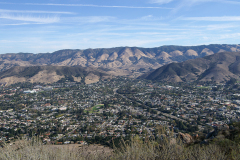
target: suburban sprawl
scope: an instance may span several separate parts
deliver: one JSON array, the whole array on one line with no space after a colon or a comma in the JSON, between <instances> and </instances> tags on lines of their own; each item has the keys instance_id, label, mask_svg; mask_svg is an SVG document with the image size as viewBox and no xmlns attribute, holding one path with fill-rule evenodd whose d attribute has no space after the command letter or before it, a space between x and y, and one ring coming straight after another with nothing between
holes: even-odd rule
<instances>
[{"instance_id":1,"label":"suburban sprawl","mask_svg":"<svg viewBox=\"0 0 240 160\"><path fill-rule=\"evenodd\" d=\"M0 141L5 142L12 143L18 138L37 136L42 139L43 143L58 144L64 144L77 143L82 144L95 143L108 144L114 138L125 138L138 135L140 138L155 137L160 136L157 131L157 127L162 126L166 128L167 132L172 131L177 135L178 133L185 134L187 133L192 136L197 136L202 133L208 134L215 128L229 128L228 124L240 120L240 107L239 92L240 86L233 80L225 84L210 82L178 83L173 84L148 81L147 80L119 77L111 79L104 80L91 84L85 84L67 81L62 83L45 84L20 83L9 86L2 86L0 89Z\"/></svg>"}]
</instances>

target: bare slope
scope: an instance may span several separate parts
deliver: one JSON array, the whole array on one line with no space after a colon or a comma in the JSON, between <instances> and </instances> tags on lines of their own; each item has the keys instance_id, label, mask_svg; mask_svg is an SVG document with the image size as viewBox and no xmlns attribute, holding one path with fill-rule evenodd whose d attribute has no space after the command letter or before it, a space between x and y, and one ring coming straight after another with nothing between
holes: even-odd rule
<instances>
[{"instance_id":1,"label":"bare slope","mask_svg":"<svg viewBox=\"0 0 240 160\"><path fill-rule=\"evenodd\" d=\"M40 66L45 65L68 66L72 66L79 65L83 67L98 67L111 69L115 70L117 69L121 69L129 71L129 73L137 72L143 68L145 69L144 71L151 69L155 69L169 63L176 62L181 62L189 59L193 59L216 53L223 51L233 52L234 51L240 51L240 45L204 45L200 46L165 46L153 48L126 47L92 49L80 50L79 49L73 50L68 49L64 50L57 51L52 53L38 53L40 54L23 53L13 54L15 53L1 54L0 57L0 72L10 68L14 66Z\"/></svg>"},{"instance_id":2,"label":"bare slope","mask_svg":"<svg viewBox=\"0 0 240 160\"><path fill-rule=\"evenodd\" d=\"M36 82L47 83L51 83L59 81L70 81L83 82L87 83L87 84L96 82L100 80L101 79L109 77L110 76L106 72L99 69L91 68L86 68L79 66L32 66L26 67L20 66L16 66L2 72L0 72L0 83L3 83L8 85L19 82Z\"/></svg>"},{"instance_id":3,"label":"bare slope","mask_svg":"<svg viewBox=\"0 0 240 160\"><path fill-rule=\"evenodd\" d=\"M213 55L207 56L203 58L199 58L185 61L186 62L177 63L173 63L166 65L163 66L149 73L143 75L141 78L145 78L150 80L163 81L179 82L186 81L208 81L225 82L231 79L231 78L240 79L240 52L220 52L222 53L217 53Z\"/></svg>"}]
</instances>

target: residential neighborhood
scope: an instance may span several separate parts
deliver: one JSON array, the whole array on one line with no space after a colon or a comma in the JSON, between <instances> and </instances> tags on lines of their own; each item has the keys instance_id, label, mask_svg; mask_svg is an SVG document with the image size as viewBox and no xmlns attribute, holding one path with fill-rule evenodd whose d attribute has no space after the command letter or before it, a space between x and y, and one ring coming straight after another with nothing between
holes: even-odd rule
<instances>
[{"instance_id":1,"label":"residential neighborhood","mask_svg":"<svg viewBox=\"0 0 240 160\"><path fill-rule=\"evenodd\" d=\"M97 143L100 141L107 141L112 138L122 137L123 138L137 135L142 138L159 136L157 129L158 126L164 126L167 130L171 130L176 134L180 132L187 133L194 135L200 132L207 133L217 127L228 127L228 123L239 121L240 115L239 84L218 84L213 82L185 83L179 83L171 84L147 81L145 80L119 77L101 81L91 84L85 84L73 82L57 83L45 85L41 84L21 83L8 86L2 86L0 89L0 141L10 143L21 137L28 137L37 136L42 139L43 143L59 144L80 143L78 144Z\"/></svg>"}]
</instances>

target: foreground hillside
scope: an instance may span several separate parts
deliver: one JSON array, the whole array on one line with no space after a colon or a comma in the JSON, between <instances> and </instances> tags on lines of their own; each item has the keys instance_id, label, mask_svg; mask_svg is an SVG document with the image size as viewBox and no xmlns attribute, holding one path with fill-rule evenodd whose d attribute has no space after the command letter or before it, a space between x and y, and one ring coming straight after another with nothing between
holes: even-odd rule
<instances>
[{"instance_id":1,"label":"foreground hillside","mask_svg":"<svg viewBox=\"0 0 240 160\"><path fill-rule=\"evenodd\" d=\"M141 78L145 78L149 80L160 81L179 82L202 81L208 81L225 82L230 80L231 79L239 79L240 77L240 52L220 52L222 53L217 53L213 55L208 56L191 60L188 60L184 62L178 63L172 63L161 67L153 71L142 76L141 77Z\"/></svg>"},{"instance_id":2,"label":"foreground hillside","mask_svg":"<svg viewBox=\"0 0 240 160\"><path fill-rule=\"evenodd\" d=\"M231 125L232 129L215 130L214 132L210 133L205 137L210 139L206 144L206 140L200 143L196 141L206 139L203 137L197 137L189 143L184 142L184 137L173 138L173 133L168 133L161 127L158 133L161 137L153 139L146 138L145 140L139 138L138 136L134 137L127 141L122 139L118 139L113 138L110 145L113 146L113 150L107 147L99 145L79 146L79 148L74 148L70 145L43 145L40 139L34 138L31 140L21 140L12 145L5 144L0 150L0 159L5 160L11 159L12 160L24 159L39 160L50 160L54 159L65 160L83 160L88 159L95 160L103 160L107 159L112 160L123 160L121 159L130 160L154 159L169 160L169 159L176 160L184 160L188 159L195 160L230 160L239 159L240 157L239 135L240 135L239 123L234 123ZM180 136L185 134L179 133Z\"/></svg>"},{"instance_id":3,"label":"foreground hillside","mask_svg":"<svg viewBox=\"0 0 240 160\"><path fill-rule=\"evenodd\" d=\"M126 47L110 48L109 49L103 48L102 49L70 50L71 49L57 51L53 53L41 53L37 54L27 53L23 53L13 54L15 53L1 54L0 57L0 71L8 69L14 66L32 66L39 65L37 66L45 65L72 66L79 65L83 67L89 67L89 66L106 68L111 69L122 69L135 72L141 72L150 69L155 69L163 65L173 62L181 62L189 59L193 59L197 58L202 57L216 53L225 51L232 52L240 51L240 45L203 45L201 46L165 46L153 48Z\"/></svg>"},{"instance_id":4,"label":"foreground hillside","mask_svg":"<svg viewBox=\"0 0 240 160\"><path fill-rule=\"evenodd\" d=\"M51 83L63 81L63 82L67 81L71 82L75 81L76 82L82 82L87 84L97 82L101 79L103 79L108 77L110 76L106 72L99 69L91 68L86 68L79 66L29 66L31 67L16 66L2 72L0 72L0 83L2 83L8 85L20 82L28 82L35 83L33 82L44 83Z\"/></svg>"}]
</instances>

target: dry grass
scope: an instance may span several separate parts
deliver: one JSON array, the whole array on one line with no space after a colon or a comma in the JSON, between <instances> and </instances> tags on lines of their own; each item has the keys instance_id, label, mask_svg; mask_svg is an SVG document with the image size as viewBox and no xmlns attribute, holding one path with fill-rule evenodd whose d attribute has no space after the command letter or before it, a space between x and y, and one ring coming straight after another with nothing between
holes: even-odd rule
<instances>
[{"instance_id":1,"label":"dry grass","mask_svg":"<svg viewBox=\"0 0 240 160\"><path fill-rule=\"evenodd\" d=\"M3 160L89 160L99 160L103 159L116 160L157 160L195 160L219 160L236 159L240 158L239 148L233 150L229 153L218 146L213 144L205 146L195 145L187 147L179 140L171 144L169 139L165 138L160 141L156 142L155 140L148 140L144 142L137 137L129 141L122 141L122 144L120 148L115 148L114 151L110 150L106 151L102 146L97 147L97 145L89 147L67 147L67 145L63 146L53 146L43 145L39 139L35 138L30 141L25 140L21 141L13 146L5 145L4 148L0 149L0 159Z\"/></svg>"},{"instance_id":2,"label":"dry grass","mask_svg":"<svg viewBox=\"0 0 240 160\"><path fill-rule=\"evenodd\" d=\"M162 160L221 160L228 159L224 152L216 145L214 145L202 146L198 145L190 147L186 147L180 140L177 140L177 142L173 144L170 143L170 140L166 139L164 139L160 144L155 141L141 142L134 140L130 144L126 145L124 142L120 149L116 150L115 154L113 159L117 159L138 160L153 160L157 159Z\"/></svg>"},{"instance_id":3,"label":"dry grass","mask_svg":"<svg viewBox=\"0 0 240 160\"><path fill-rule=\"evenodd\" d=\"M19 141L17 144L10 146L9 144L4 145L4 148L0 149L0 159L3 160L86 160L109 159L110 155L110 152L105 152L105 150L100 147L100 150L97 146L93 147L91 145L89 150L88 146L79 148L73 147L66 147L69 145L63 145L62 147L58 146L53 146L43 145L40 139L35 138L30 141L26 140Z\"/></svg>"}]
</instances>

